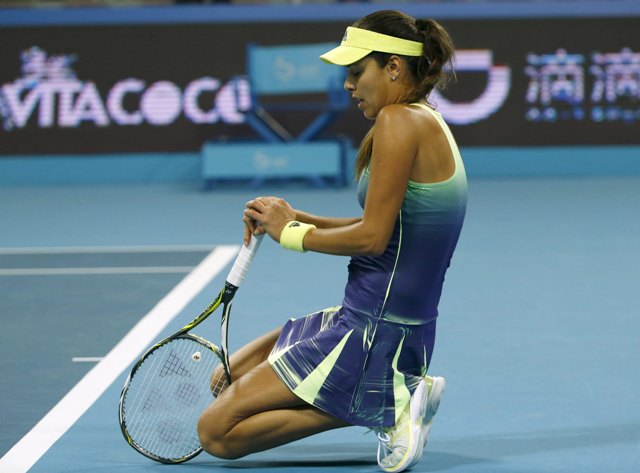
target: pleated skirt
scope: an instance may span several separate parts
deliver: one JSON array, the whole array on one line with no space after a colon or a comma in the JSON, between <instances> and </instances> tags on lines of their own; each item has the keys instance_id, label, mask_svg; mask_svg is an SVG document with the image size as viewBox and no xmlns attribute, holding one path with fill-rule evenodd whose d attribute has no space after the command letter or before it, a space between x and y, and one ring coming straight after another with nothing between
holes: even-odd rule
<instances>
[{"instance_id":1,"label":"pleated skirt","mask_svg":"<svg viewBox=\"0 0 640 473\"><path fill-rule=\"evenodd\" d=\"M310 404L350 424L368 427L394 426L399 415L409 402L411 394L422 377L426 374L433 349L436 325L435 321L420 325L408 325L375 318L340 307L332 307L286 323L269 357L270 364L281 380L299 397Z\"/></svg>"}]
</instances>

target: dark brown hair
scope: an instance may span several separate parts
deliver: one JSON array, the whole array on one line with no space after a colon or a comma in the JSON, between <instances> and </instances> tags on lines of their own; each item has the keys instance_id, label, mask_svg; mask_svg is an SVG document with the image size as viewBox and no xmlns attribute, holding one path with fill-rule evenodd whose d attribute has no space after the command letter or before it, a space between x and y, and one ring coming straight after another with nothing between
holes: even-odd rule
<instances>
[{"instance_id":1,"label":"dark brown hair","mask_svg":"<svg viewBox=\"0 0 640 473\"><path fill-rule=\"evenodd\" d=\"M426 20L416 19L401 12L392 10L382 10L368 15L357 21L352 26L395 37L423 43L424 47L424 54L418 57L402 56L406 62L413 79L416 85L409 95L404 99L402 103L411 103L426 99L435 88L443 89L454 75L453 64L455 50L450 36L440 24L433 20ZM355 168L356 179L368 165L371 157L373 142L373 126L364 138L358 151ZM373 51L368 57L374 58L380 67L384 67L388 62L391 54Z\"/></svg>"}]
</instances>

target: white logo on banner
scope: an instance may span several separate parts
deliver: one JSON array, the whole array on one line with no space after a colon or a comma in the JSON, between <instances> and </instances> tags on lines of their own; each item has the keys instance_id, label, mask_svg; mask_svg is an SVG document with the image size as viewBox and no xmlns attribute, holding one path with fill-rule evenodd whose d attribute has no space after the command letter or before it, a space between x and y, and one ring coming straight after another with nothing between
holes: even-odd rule
<instances>
[{"instance_id":1,"label":"white logo on banner","mask_svg":"<svg viewBox=\"0 0 640 473\"><path fill-rule=\"evenodd\" d=\"M593 52L589 55L568 52L564 49L559 49L550 54L528 54L527 59L526 74L529 78L526 100L528 106L526 118L534 122L581 121L589 118L595 122L617 122L633 123L640 120L640 107L638 103L640 96L640 53L626 47L617 52Z\"/></svg>"},{"instance_id":2,"label":"white logo on banner","mask_svg":"<svg viewBox=\"0 0 640 473\"><path fill-rule=\"evenodd\" d=\"M511 85L511 70L506 66L493 64L493 58L491 50L457 50L455 72L485 72L487 76L487 84L481 95L472 101L463 103L449 101L436 90L432 91L432 98L445 119L452 124L461 125L472 124L487 118L498 110L504 103L509 93Z\"/></svg>"},{"instance_id":3,"label":"white logo on banner","mask_svg":"<svg viewBox=\"0 0 640 473\"><path fill-rule=\"evenodd\" d=\"M25 127L32 116L37 116L38 127L45 128L54 126L65 127L76 127L85 121L100 127L112 125L138 125L145 123L156 126L165 126L173 123L183 114L191 123L208 124L219 122L234 124L244 122L244 115L238 110L246 110L250 104L249 86L245 79L235 79L225 84L212 77L201 77L190 82L184 89L171 81L158 81L149 84L141 79L127 78L117 82L110 88L104 101L94 82L79 80L71 65L77 60L75 55L50 56L37 46L21 53L21 77L11 83L3 84L0 90L0 112L5 130ZM201 107L201 96L205 93L215 94L208 107ZM125 102L138 105L125 107Z\"/></svg>"}]
</instances>

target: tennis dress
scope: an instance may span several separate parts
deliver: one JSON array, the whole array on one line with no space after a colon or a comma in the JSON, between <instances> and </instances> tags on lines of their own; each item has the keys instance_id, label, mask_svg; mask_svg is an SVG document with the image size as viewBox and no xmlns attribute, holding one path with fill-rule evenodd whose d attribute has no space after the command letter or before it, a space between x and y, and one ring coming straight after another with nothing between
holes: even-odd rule
<instances>
[{"instance_id":1,"label":"tennis dress","mask_svg":"<svg viewBox=\"0 0 640 473\"><path fill-rule=\"evenodd\" d=\"M348 278L341 307L332 307L286 323L269 357L269 362L278 376L301 399L353 425L376 427L394 425L420 379L426 373L433 350L438 309L444 277L460 234L466 209L467 185L464 167L455 141L441 115L426 106L415 104L430 111L443 128L455 159L455 172L448 180L431 184L410 182L389 243L382 256L353 256L348 266ZM365 169L358 182L358 199L363 208L370 174Z\"/></svg>"}]
</instances>

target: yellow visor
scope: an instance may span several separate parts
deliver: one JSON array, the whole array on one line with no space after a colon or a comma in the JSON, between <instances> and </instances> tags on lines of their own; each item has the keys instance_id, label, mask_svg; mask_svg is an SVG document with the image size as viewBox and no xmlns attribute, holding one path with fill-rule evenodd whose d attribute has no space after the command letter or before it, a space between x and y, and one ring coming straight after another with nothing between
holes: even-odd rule
<instances>
[{"instance_id":1,"label":"yellow visor","mask_svg":"<svg viewBox=\"0 0 640 473\"><path fill-rule=\"evenodd\" d=\"M323 61L333 64L345 66L355 63L369 54L374 51L409 56L421 56L423 53L423 44L419 42L407 40L363 29L352 27L348 27L341 43L341 45L320 56Z\"/></svg>"}]
</instances>

